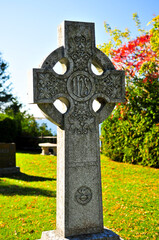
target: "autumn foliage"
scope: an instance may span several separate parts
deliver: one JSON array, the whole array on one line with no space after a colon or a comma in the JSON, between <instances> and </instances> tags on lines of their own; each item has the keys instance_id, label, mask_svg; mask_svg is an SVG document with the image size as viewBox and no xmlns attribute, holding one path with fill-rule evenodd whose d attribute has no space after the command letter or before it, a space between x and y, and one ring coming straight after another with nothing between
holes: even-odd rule
<instances>
[{"instance_id":1,"label":"autumn foliage","mask_svg":"<svg viewBox=\"0 0 159 240\"><path fill-rule=\"evenodd\" d=\"M107 44L100 46L100 49L110 56L112 61L117 69L125 70L126 74L126 102L117 105L112 115L102 123L102 152L114 160L140 164L150 166L159 167L159 133L158 129L159 125L159 80L158 82L159 74L159 46L158 42L159 36L159 16L152 19L151 24L153 24L152 29L147 32L140 29L140 23L137 14L133 16L140 33L141 34L134 39L130 41L130 33L127 29L124 33L118 30L111 30L108 24L105 24L106 29L113 39Z\"/></svg>"}]
</instances>

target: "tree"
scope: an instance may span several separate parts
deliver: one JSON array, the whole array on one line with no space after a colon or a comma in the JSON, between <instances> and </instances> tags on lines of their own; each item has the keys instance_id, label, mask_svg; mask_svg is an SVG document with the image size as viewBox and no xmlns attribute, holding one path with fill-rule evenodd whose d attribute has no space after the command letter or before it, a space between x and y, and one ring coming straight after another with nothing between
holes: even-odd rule
<instances>
[{"instance_id":1,"label":"tree","mask_svg":"<svg viewBox=\"0 0 159 240\"><path fill-rule=\"evenodd\" d=\"M35 118L26 111L21 110L23 106L22 104L18 102L17 98L12 95L11 92L11 84L9 81L9 76L7 72L8 65L2 58L0 53L0 141L3 142L13 142L13 141L17 143L17 146L21 146L24 143L26 146L26 139L22 142L20 139L25 138L32 139L29 144L36 145L35 139L33 138L36 138L42 135L44 136L48 135L52 135L51 129L48 129L46 123L41 126L36 122Z\"/></svg>"},{"instance_id":2,"label":"tree","mask_svg":"<svg viewBox=\"0 0 159 240\"><path fill-rule=\"evenodd\" d=\"M159 123L159 83L158 79L159 75L159 49L158 40L159 34L158 30L159 24L159 16L152 19L151 24L153 24L152 29L148 32L141 28L141 25L137 14L132 15L139 30L140 35L135 38L130 40L130 31L128 30L123 33L119 30L112 30L109 25L105 25L107 31L112 37L108 44L100 46L101 49L110 56L117 69L122 69L126 71L126 102L122 104L118 104L113 113L102 125L103 148L103 152L114 160L135 163L152 166L159 166L158 156L159 154L159 133L158 129ZM108 47L111 45L112 48Z\"/></svg>"},{"instance_id":3,"label":"tree","mask_svg":"<svg viewBox=\"0 0 159 240\"><path fill-rule=\"evenodd\" d=\"M3 113L0 114L0 141L3 142L15 142L16 144L17 149L21 150L26 148L31 149L35 149L38 147L38 143L39 143L38 137L43 136L48 136L48 135L52 136L52 133L50 128L49 130L46 124L42 124L41 126L36 122L35 118L26 111L22 110L23 105L21 103L20 104L16 98L12 98L12 103L4 109Z\"/></svg>"},{"instance_id":4,"label":"tree","mask_svg":"<svg viewBox=\"0 0 159 240\"><path fill-rule=\"evenodd\" d=\"M8 80L9 80L9 75L7 75L6 71L8 67L8 64L2 59L1 54L0 52L0 110L2 110L2 106L11 101L12 97L10 85L11 87L11 85Z\"/></svg>"},{"instance_id":5,"label":"tree","mask_svg":"<svg viewBox=\"0 0 159 240\"><path fill-rule=\"evenodd\" d=\"M33 115L32 115L27 112L28 111L22 110L23 104L19 103L17 99L18 98L12 98L12 102L9 106L5 108L5 114L11 117L16 120L19 131L19 135L25 137L37 137L43 135L43 136L52 135L51 130L52 129L48 129L46 124L42 124L41 126L37 123Z\"/></svg>"}]
</instances>

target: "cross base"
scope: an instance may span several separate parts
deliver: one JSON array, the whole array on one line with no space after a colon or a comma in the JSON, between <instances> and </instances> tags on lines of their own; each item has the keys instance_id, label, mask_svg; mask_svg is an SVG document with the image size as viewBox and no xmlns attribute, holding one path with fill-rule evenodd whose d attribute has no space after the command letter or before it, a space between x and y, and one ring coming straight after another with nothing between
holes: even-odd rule
<instances>
[{"instance_id":1,"label":"cross base","mask_svg":"<svg viewBox=\"0 0 159 240\"><path fill-rule=\"evenodd\" d=\"M102 233L86 234L76 236L66 237L60 237L60 236L56 234L56 230L48 231L43 232L42 235L41 240L124 240L120 238L119 235L118 235L112 231L106 228L105 227Z\"/></svg>"}]
</instances>

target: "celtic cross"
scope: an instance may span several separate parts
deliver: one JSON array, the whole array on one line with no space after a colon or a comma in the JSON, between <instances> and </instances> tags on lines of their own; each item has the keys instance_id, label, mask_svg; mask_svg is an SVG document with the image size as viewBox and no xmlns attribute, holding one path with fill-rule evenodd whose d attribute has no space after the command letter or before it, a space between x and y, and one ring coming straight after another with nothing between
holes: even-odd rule
<instances>
[{"instance_id":1,"label":"celtic cross","mask_svg":"<svg viewBox=\"0 0 159 240\"><path fill-rule=\"evenodd\" d=\"M114 66L107 56L95 47L95 39L94 24L90 23L66 21L60 25L58 30L59 38L59 47L48 56L42 64L41 68L33 70L34 92L34 103L36 103L48 119L58 126L57 153L57 195L56 230L54 234L57 234L63 238L65 237L86 234L99 233L103 231L102 199L100 165L99 136L99 124L108 117L114 108L115 103L125 101L125 82L124 71L115 70ZM57 110L53 103L59 98L67 107L67 111L63 114ZM66 68L65 74L57 74L53 68L59 60ZM100 103L100 108L94 112L93 105L94 99ZM91 66L92 64L101 71L100 75L95 74L92 70Z\"/></svg>"}]
</instances>

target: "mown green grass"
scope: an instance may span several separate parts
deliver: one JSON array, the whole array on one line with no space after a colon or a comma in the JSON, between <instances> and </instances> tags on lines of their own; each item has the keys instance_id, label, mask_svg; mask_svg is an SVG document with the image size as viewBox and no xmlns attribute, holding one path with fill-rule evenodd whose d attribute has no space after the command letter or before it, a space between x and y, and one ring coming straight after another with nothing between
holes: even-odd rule
<instances>
[{"instance_id":1,"label":"mown green grass","mask_svg":"<svg viewBox=\"0 0 159 240\"><path fill-rule=\"evenodd\" d=\"M21 174L16 176L0 178L0 239L11 240L17 239L34 240L40 238L42 231L51 230L56 228L56 157L52 156L43 156L36 154L25 154L17 153L17 166L19 166L21 170ZM159 239L159 226L158 217L159 213L158 209L159 205L159 191L158 186L159 180L159 170L157 169L114 162L102 155L101 158L102 185L103 189L103 203L104 225L117 233L124 239L144 239L155 240Z\"/></svg>"}]
</instances>

